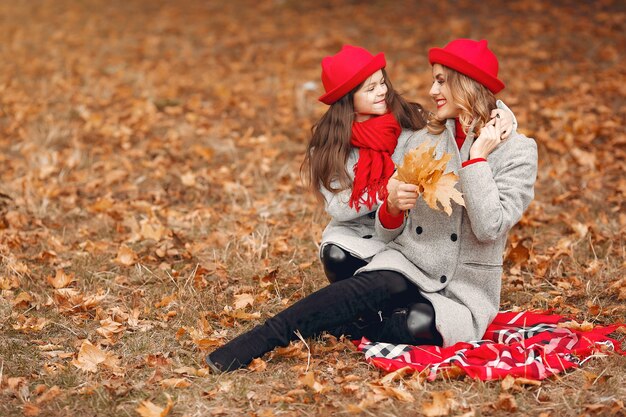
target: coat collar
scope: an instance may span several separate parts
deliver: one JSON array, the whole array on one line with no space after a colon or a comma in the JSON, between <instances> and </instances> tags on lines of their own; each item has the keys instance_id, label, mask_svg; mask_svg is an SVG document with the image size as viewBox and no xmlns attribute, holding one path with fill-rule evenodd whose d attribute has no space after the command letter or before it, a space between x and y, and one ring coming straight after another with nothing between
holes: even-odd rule
<instances>
[{"instance_id":1,"label":"coat collar","mask_svg":"<svg viewBox=\"0 0 626 417\"><path fill-rule=\"evenodd\" d=\"M457 147L455 139L455 119L448 119L445 124L446 128L446 152L454 154L451 162L454 161L454 170L457 171L461 168L461 164L469 159L469 151L475 139L475 134L472 130L467 134L466 138L460 150Z\"/></svg>"}]
</instances>

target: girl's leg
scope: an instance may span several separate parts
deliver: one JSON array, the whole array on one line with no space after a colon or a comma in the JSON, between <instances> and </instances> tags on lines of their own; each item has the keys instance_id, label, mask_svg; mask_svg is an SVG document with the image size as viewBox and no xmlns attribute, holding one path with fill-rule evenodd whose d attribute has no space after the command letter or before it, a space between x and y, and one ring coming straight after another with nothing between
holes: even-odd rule
<instances>
[{"instance_id":1,"label":"girl's leg","mask_svg":"<svg viewBox=\"0 0 626 417\"><path fill-rule=\"evenodd\" d=\"M327 279L332 283L351 277L360 268L367 264L367 262L359 258L352 255L338 246L331 244L326 244L322 250L321 259Z\"/></svg>"},{"instance_id":2,"label":"girl's leg","mask_svg":"<svg viewBox=\"0 0 626 417\"><path fill-rule=\"evenodd\" d=\"M323 332L354 321L363 316L370 316L376 312L389 310L396 300L403 300L405 294L416 292L416 288L407 280L402 275L388 271L370 271L357 274L353 277L322 288L297 302L260 325L234 339L207 356L206 361L214 371L230 371L246 366L255 358L259 357L279 346L287 346L289 342L297 339L296 330L305 338L318 335Z\"/></svg>"}]
</instances>

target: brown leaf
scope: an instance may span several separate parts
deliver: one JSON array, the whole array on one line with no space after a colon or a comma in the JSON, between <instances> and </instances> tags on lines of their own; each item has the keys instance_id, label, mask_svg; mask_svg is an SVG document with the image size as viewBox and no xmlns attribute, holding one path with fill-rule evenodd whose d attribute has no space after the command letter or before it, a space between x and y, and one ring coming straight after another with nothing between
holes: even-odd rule
<instances>
[{"instance_id":1,"label":"brown leaf","mask_svg":"<svg viewBox=\"0 0 626 417\"><path fill-rule=\"evenodd\" d=\"M251 294L245 293L243 294L238 294L234 295L235 300L234 304L234 308L237 309L242 309L249 305L252 306L254 303L254 296Z\"/></svg>"},{"instance_id":2,"label":"brown leaf","mask_svg":"<svg viewBox=\"0 0 626 417\"><path fill-rule=\"evenodd\" d=\"M571 320L573 321L562 322L557 324L557 327L562 328L567 328L572 330L585 332L593 330L594 327L592 323L585 321L582 322L584 323L579 323L575 321Z\"/></svg>"},{"instance_id":3,"label":"brown leaf","mask_svg":"<svg viewBox=\"0 0 626 417\"><path fill-rule=\"evenodd\" d=\"M40 414L41 410L39 407L31 403L25 403L23 407L23 414L30 417L33 416L37 416Z\"/></svg>"},{"instance_id":4,"label":"brown leaf","mask_svg":"<svg viewBox=\"0 0 626 417\"><path fill-rule=\"evenodd\" d=\"M510 394L501 393L496 403L494 405L495 410L501 410L509 412L513 412L517 411L517 404L515 398Z\"/></svg>"},{"instance_id":5,"label":"brown leaf","mask_svg":"<svg viewBox=\"0 0 626 417\"><path fill-rule=\"evenodd\" d=\"M62 391L59 387L55 385L43 393L37 398L36 402L37 404L41 404L49 401L55 398L60 395Z\"/></svg>"},{"instance_id":6,"label":"brown leaf","mask_svg":"<svg viewBox=\"0 0 626 417\"><path fill-rule=\"evenodd\" d=\"M175 301L177 297L176 293L167 296L163 296L161 300L153 305L157 308L161 308L169 306L171 303Z\"/></svg>"},{"instance_id":7,"label":"brown leaf","mask_svg":"<svg viewBox=\"0 0 626 417\"><path fill-rule=\"evenodd\" d=\"M511 261L515 266L523 265L529 260L530 256L530 250L523 244L527 239L523 239L513 246L509 251L507 255L507 260ZM532 241L532 238L529 239Z\"/></svg>"},{"instance_id":8,"label":"brown leaf","mask_svg":"<svg viewBox=\"0 0 626 417\"><path fill-rule=\"evenodd\" d=\"M163 417L167 416L173 407L173 401L169 395L165 394L167 398L167 403L165 407L161 407L156 405L150 401L146 400L142 402L136 411L141 417Z\"/></svg>"},{"instance_id":9,"label":"brown leaf","mask_svg":"<svg viewBox=\"0 0 626 417\"><path fill-rule=\"evenodd\" d=\"M389 373L382 378L380 379L380 383L384 385L388 385L394 381L403 377L407 374L414 372L412 368L408 366L407 366L394 371Z\"/></svg>"},{"instance_id":10,"label":"brown leaf","mask_svg":"<svg viewBox=\"0 0 626 417\"><path fill-rule=\"evenodd\" d=\"M24 291L22 291L12 301L13 306L16 308L20 308L24 309L29 307L32 301L32 296L28 293Z\"/></svg>"},{"instance_id":11,"label":"brown leaf","mask_svg":"<svg viewBox=\"0 0 626 417\"><path fill-rule=\"evenodd\" d=\"M433 398L433 402L427 402L423 403L422 408L422 413L429 417L446 416L450 414L452 407L452 403L454 395L452 391L448 390L441 392L430 392Z\"/></svg>"},{"instance_id":12,"label":"brown leaf","mask_svg":"<svg viewBox=\"0 0 626 417\"><path fill-rule=\"evenodd\" d=\"M42 330L49 322L49 320L44 318L32 317L28 318L21 314L17 318L17 323L12 326L15 330L25 333L32 332L38 332Z\"/></svg>"},{"instance_id":13,"label":"brown leaf","mask_svg":"<svg viewBox=\"0 0 626 417\"><path fill-rule=\"evenodd\" d=\"M58 289L66 287L70 284L75 281L74 274L66 274L62 269L58 269L56 273L55 277L49 276L46 277L46 280L53 288Z\"/></svg>"},{"instance_id":14,"label":"brown leaf","mask_svg":"<svg viewBox=\"0 0 626 417\"><path fill-rule=\"evenodd\" d=\"M84 340L82 344L77 357L77 358L71 362L78 368L88 372L97 372L97 365L104 362L106 360L107 356L106 352L104 352L97 347L93 345L88 340Z\"/></svg>"},{"instance_id":15,"label":"brown leaf","mask_svg":"<svg viewBox=\"0 0 626 417\"><path fill-rule=\"evenodd\" d=\"M509 374L501 381L501 384L502 390L507 391L511 389L514 386L515 382L515 377Z\"/></svg>"},{"instance_id":16,"label":"brown leaf","mask_svg":"<svg viewBox=\"0 0 626 417\"><path fill-rule=\"evenodd\" d=\"M137 261L137 254L130 248L125 245L121 245L118 250L116 260L116 262L122 265L126 266L130 266L134 265Z\"/></svg>"},{"instance_id":17,"label":"brown leaf","mask_svg":"<svg viewBox=\"0 0 626 417\"><path fill-rule=\"evenodd\" d=\"M298 377L298 383L306 386L314 391L318 393L323 391L324 387L322 384L315 380L314 372L310 371Z\"/></svg>"},{"instance_id":18,"label":"brown leaf","mask_svg":"<svg viewBox=\"0 0 626 417\"><path fill-rule=\"evenodd\" d=\"M116 373L121 373L121 369L119 367L119 360L114 355L109 352L106 352L95 346L88 340L84 340L79 351L76 359L72 360L72 364L83 371L90 372L98 372L98 365L101 364Z\"/></svg>"},{"instance_id":19,"label":"brown leaf","mask_svg":"<svg viewBox=\"0 0 626 417\"><path fill-rule=\"evenodd\" d=\"M248 365L248 369L249 369L255 372L259 372L264 371L267 367L267 363L260 358L256 358Z\"/></svg>"},{"instance_id":20,"label":"brown leaf","mask_svg":"<svg viewBox=\"0 0 626 417\"><path fill-rule=\"evenodd\" d=\"M191 382L188 380L184 378L167 378L169 379L165 379L160 382L162 387L167 388L187 388L191 386Z\"/></svg>"}]
</instances>

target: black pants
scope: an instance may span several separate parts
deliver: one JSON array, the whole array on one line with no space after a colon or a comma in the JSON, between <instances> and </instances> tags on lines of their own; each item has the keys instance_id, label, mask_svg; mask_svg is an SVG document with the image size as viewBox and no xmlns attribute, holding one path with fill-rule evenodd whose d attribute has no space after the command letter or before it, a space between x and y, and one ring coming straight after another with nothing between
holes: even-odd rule
<instances>
[{"instance_id":1,"label":"black pants","mask_svg":"<svg viewBox=\"0 0 626 417\"><path fill-rule=\"evenodd\" d=\"M305 338L317 336L326 331L335 334L348 332L351 337L366 336L374 341L386 341L394 343L421 344L441 344L441 338L433 327L431 337L417 338L406 330L406 318L402 324L402 315L398 316L397 312L417 302L425 301L416 287L401 274L391 271L367 271L334 283L323 288L302 299L248 332L241 335L209 355L207 360L222 370L229 371L245 366L255 358L259 357L279 346L287 346L292 340L298 340L297 331ZM364 326L354 324L362 321L366 318ZM384 336L388 340L376 340Z\"/></svg>"}]
</instances>

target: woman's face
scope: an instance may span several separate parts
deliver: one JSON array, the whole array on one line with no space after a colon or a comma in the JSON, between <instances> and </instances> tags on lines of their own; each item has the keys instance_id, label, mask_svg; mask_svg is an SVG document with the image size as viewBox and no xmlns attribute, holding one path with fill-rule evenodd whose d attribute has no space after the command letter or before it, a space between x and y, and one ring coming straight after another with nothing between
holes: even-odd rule
<instances>
[{"instance_id":1,"label":"woman's face","mask_svg":"<svg viewBox=\"0 0 626 417\"><path fill-rule=\"evenodd\" d=\"M385 99L387 91L387 87L382 70L378 70L370 76L356 92L353 99L354 109L356 114L355 121L360 122L367 120L376 115L384 115L387 111L387 105Z\"/></svg>"},{"instance_id":2,"label":"woman's face","mask_svg":"<svg viewBox=\"0 0 626 417\"><path fill-rule=\"evenodd\" d=\"M446 79L446 75L443 67L439 64L434 64L432 68L433 79L433 83L429 93L435 102L437 107L436 114L437 118L442 119L449 119L458 117L460 113L460 108L454 103L449 85Z\"/></svg>"}]
</instances>

